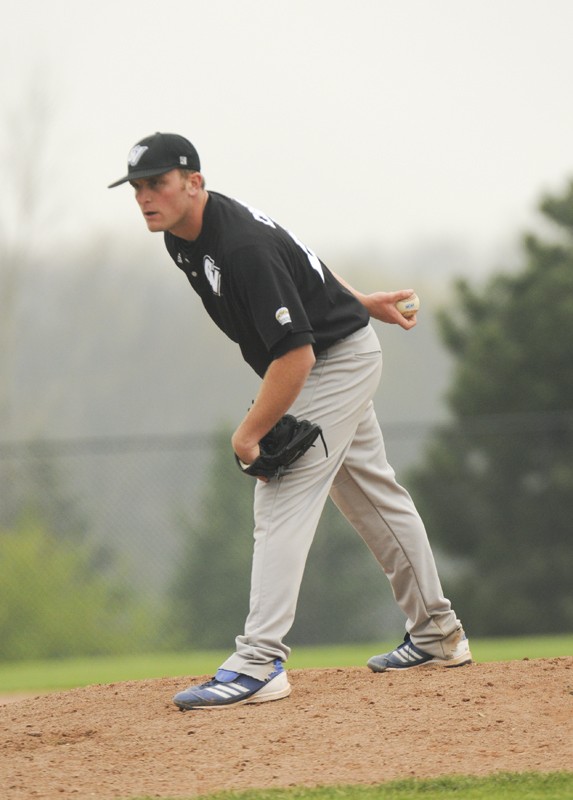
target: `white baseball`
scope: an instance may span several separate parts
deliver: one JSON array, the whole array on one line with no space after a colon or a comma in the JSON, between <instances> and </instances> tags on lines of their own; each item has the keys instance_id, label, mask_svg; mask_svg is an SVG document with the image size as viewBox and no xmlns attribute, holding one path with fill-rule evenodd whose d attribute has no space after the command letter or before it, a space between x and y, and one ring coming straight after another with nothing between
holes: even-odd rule
<instances>
[{"instance_id":1,"label":"white baseball","mask_svg":"<svg viewBox=\"0 0 573 800\"><path fill-rule=\"evenodd\" d=\"M413 316L420 308L420 302L417 294L414 293L407 298L396 302L396 307L404 317L408 318Z\"/></svg>"}]
</instances>

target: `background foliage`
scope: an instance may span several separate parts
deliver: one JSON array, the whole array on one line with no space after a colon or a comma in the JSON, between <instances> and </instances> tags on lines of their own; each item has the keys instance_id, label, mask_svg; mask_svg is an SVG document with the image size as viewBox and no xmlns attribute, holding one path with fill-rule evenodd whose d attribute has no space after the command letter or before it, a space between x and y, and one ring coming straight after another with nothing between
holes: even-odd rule
<instances>
[{"instance_id":1,"label":"background foliage","mask_svg":"<svg viewBox=\"0 0 573 800\"><path fill-rule=\"evenodd\" d=\"M0 660L24 660L42 658L130 652L135 646L146 650L151 645L154 629L152 610L136 599L121 575L101 568L101 563L91 547L80 541L73 542L57 537L34 519L22 520L13 530L0 530Z\"/></svg>"},{"instance_id":2,"label":"background foliage","mask_svg":"<svg viewBox=\"0 0 573 800\"><path fill-rule=\"evenodd\" d=\"M457 282L457 314L444 311L439 316L444 342L456 360L448 401L454 419L435 433L421 464L411 476L416 498L435 540L457 559L456 575L448 583L460 600L460 611L468 628L477 634L509 634L569 631L573 623L571 520L573 516L573 263L573 182L562 196L545 198L540 207L546 221L553 225L544 239L529 234L524 237L523 264L515 274L497 274L482 288L472 288L466 280Z\"/></svg>"}]
</instances>

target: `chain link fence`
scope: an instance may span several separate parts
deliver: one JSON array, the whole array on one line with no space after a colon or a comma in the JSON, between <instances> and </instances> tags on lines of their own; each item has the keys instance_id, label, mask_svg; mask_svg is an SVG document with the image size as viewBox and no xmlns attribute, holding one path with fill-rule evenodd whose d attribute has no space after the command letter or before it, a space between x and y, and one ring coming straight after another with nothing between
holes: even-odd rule
<instances>
[{"instance_id":1,"label":"chain link fence","mask_svg":"<svg viewBox=\"0 0 573 800\"><path fill-rule=\"evenodd\" d=\"M207 482L218 479L213 470L216 434L122 437L61 441L12 442L0 444L0 478L2 489L0 512L0 568L2 601L0 659L66 655L78 651L133 650L171 647L172 640L169 617L162 615L182 553L186 523L195 521ZM508 447L528 435L543 461L550 460L550 450L561 445L546 414L528 417L475 419L477 435L506 437ZM387 424L384 429L388 455L400 478L421 454L434 426L429 424ZM387 606L387 625L400 627L389 590L380 598ZM40 634L35 625L52 641L34 648ZM371 613L371 598L365 597L364 614ZM89 616L99 602L106 613ZM106 637L116 625L120 625L115 639ZM99 649L90 646L90 638L102 643ZM50 628L59 612L61 625ZM447 571L447 560L441 559L439 568ZM239 491L249 492L242 478Z\"/></svg>"},{"instance_id":2,"label":"chain link fence","mask_svg":"<svg viewBox=\"0 0 573 800\"><path fill-rule=\"evenodd\" d=\"M9 560L17 563L11 577L18 583L10 589L10 580L4 575L4 621L0 620L5 645L0 647L0 658L72 654L86 650L124 649L129 650L170 647L174 620L162 615L184 547L184 538L199 513L201 498L209 481L217 481L213 463L217 434L192 434L0 443L0 479L3 491L0 512L0 559L9 570ZM407 461L406 448L413 452L427 433L427 426L393 426L387 431L387 445ZM101 641L101 626L112 627L120 613L125 613L128 593L143 599L145 607L136 613L149 623L136 622L129 614L120 635L122 646ZM34 627L49 628L50 609L65 617L48 644ZM55 555L60 549L77 554L78 562L65 568ZM86 589L97 579L100 590L96 601L110 607L96 614L93 597ZM96 641L93 648L79 636L78 627L91 632ZM252 483L239 476L237 492L252 492ZM382 599L392 604L390 589L382 588ZM244 592L245 575L237 575L237 586ZM250 531L244 531L246 546L250 548ZM28 543L34 532L42 541ZM88 610L96 615L91 628ZM358 549L363 543L351 533ZM367 551L359 557L370 561ZM397 626L396 614L388 616Z\"/></svg>"}]
</instances>

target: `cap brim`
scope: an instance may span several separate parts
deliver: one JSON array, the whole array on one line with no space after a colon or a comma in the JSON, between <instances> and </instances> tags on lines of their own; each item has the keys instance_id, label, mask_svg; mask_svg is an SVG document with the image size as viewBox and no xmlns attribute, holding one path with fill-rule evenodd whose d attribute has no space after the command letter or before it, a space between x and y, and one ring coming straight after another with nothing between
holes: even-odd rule
<instances>
[{"instance_id":1,"label":"cap brim","mask_svg":"<svg viewBox=\"0 0 573 800\"><path fill-rule=\"evenodd\" d=\"M107 188L113 188L118 186L130 180L130 176L126 176L109 185L108 186Z\"/></svg>"},{"instance_id":2,"label":"cap brim","mask_svg":"<svg viewBox=\"0 0 573 800\"><path fill-rule=\"evenodd\" d=\"M109 185L107 188L113 188L135 179L151 177L163 174L179 168L179 164L175 166L170 166L166 167L135 170L120 179Z\"/></svg>"}]
</instances>

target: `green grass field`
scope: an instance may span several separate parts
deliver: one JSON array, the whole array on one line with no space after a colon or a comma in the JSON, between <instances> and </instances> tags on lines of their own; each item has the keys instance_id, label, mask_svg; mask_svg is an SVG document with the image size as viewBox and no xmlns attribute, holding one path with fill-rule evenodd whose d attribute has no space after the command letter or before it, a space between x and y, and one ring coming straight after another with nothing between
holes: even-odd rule
<instances>
[{"instance_id":1,"label":"green grass field","mask_svg":"<svg viewBox=\"0 0 573 800\"><path fill-rule=\"evenodd\" d=\"M6 662L0 665L0 694L62 690L89 685L141 679L212 674L228 655L227 651L200 651L184 653L160 653L27 662ZM478 662L505 661L527 658L543 658L573 655L573 635L560 636L486 639L471 639L473 659ZM397 642L393 640L374 644L319 647L315 648L303 647L294 648L287 667L294 669L364 666L369 657L375 653L391 649Z\"/></svg>"},{"instance_id":2,"label":"green grass field","mask_svg":"<svg viewBox=\"0 0 573 800\"><path fill-rule=\"evenodd\" d=\"M426 780L409 780L393 782L373 787L345 786L310 789L299 788L240 792L226 792L200 797L193 800L445 800L457 798L465 800L570 800L573 795L573 773L502 773L484 778L479 778L460 776ZM138 800L151 800L151 798L141 798Z\"/></svg>"}]
</instances>

